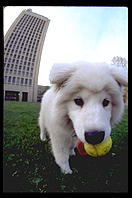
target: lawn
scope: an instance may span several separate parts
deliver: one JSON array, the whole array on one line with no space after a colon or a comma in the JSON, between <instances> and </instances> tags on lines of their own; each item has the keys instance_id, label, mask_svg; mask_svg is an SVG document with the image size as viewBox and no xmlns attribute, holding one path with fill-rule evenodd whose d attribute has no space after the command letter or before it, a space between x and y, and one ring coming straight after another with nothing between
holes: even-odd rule
<instances>
[{"instance_id":1,"label":"lawn","mask_svg":"<svg viewBox=\"0 0 132 198\"><path fill-rule=\"evenodd\" d=\"M76 155L70 158L70 163L73 171L73 175L65 175L61 173L59 167L55 164L54 159L51 153L51 149L48 138L46 142L40 141L39 134L38 119L40 107L40 103L12 102L4 102L4 113L3 136L3 192L38 192L42 193L51 192L128 192L128 110L126 106L125 111L122 121L112 129L112 133L113 145L111 151L106 156L95 158L88 156L80 156L75 149Z\"/></svg>"}]
</instances>

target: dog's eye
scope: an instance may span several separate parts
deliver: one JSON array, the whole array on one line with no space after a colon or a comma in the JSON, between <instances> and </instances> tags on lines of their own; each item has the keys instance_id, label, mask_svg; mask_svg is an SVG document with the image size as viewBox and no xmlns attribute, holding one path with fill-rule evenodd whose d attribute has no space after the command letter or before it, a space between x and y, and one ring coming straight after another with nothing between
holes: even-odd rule
<instances>
[{"instance_id":1,"label":"dog's eye","mask_svg":"<svg viewBox=\"0 0 132 198\"><path fill-rule=\"evenodd\" d=\"M80 98L76 98L78 99L74 99L75 104L82 107L84 103L82 99Z\"/></svg>"},{"instance_id":2,"label":"dog's eye","mask_svg":"<svg viewBox=\"0 0 132 198\"><path fill-rule=\"evenodd\" d=\"M104 99L102 103L103 105L103 107L105 107L109 105L110 101L108 99Z\"/></svg>"}]
</instances>

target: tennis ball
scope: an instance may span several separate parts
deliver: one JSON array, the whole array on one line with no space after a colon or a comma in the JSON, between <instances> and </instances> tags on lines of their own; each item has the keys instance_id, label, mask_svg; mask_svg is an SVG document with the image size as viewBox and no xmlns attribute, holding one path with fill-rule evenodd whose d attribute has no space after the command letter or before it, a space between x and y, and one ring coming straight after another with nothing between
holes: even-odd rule
<instances>
[{"instance_id":1,"label":"tennis ball","mask_svg":"<svg viewBox=\"0 0 132 198\"><path fill-rule=\"evenodd\" d=\"M112 140L110 136L106 139L107 140L99 144L94 145L90 144L84 143L84 148L87 153L88 154L94 157L101 156L102 156L108 153L110 150L112 146Z\"/></svg>"}]
</instances>

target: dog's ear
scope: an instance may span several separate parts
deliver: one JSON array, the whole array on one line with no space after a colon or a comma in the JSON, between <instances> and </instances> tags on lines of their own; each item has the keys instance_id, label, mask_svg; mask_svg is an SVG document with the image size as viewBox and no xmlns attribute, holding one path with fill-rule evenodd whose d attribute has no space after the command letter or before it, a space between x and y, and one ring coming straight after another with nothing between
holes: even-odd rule
<instances>
[{"instance_id":1,"label":"dog's ear","mask_svg":"<svg viewBox=\"0 0 132 198\"><path fill-rule=\"evenodd\" d=\"M128 69L127 68L119 67L115 66L117 65L113 65L111 66L110 67L110 71L112 75L119 85L120 86L127 86L128 84Z\"/></svg>"},{"instance_id":2,"label":"dog's ear","mask_svg":"<svg viewBox=\"0 0 132 198\"><path fill-rule=\"evenodd\" d=\"M52 68L50 72L49 79L51 83L52 84L56 84L59 88L63 86L63 85L70 77L71 76L73 71L74 71L74 67L70 64L61 63L57 63L53 65Z\"/></svg>"}]
</instances>

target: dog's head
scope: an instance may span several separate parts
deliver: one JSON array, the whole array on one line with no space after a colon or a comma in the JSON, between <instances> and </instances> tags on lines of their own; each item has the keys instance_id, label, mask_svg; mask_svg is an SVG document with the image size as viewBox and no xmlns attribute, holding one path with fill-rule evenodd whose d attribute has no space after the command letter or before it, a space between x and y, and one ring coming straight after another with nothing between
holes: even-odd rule
<instances>
[{"instance_id":1,"label":"dog's head","mask_svg":"<svg viewBox=\"0 0 132 198\"><path fill-rule=\"evenodd\" d=\"M121 67L114 66L105 64L104 63L100 64L94 63L95 64L87 63L77 63L73 64L55 64L52 68L50 75L50 81L54 86L56 94L56 101L59 108L64 108L65 115L67 115L71 121L76 134L82 142L87 142L92 144L96 144L106 140L111 132L111 125L119 121L123 113L124 108L123 97L123 87L127 85L127 70Z\"/></svg>"}]
</instances>

